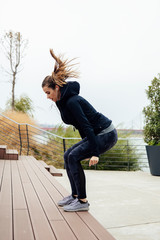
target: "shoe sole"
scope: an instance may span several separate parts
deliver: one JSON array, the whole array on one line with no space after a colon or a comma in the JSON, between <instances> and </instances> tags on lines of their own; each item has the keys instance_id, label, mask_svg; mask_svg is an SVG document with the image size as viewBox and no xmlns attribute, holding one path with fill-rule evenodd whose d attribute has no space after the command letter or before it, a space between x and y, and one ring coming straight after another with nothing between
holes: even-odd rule
<instances>
[{"instance_id":1,"label":"shoe sole","mask_svg":"<svg viewBox=\"0 0 160 240\"><path fill-rule=\"evenodd\" d=\"M61 207L71 204L72 200L71 202L65 204L61 204L57 203L57 205Z\"/></svg>"},{"instance_id":2,"label":"shoe sole","mask_svg":"<svg viewBox=\"0 0 160 240\"><path fill-rule=\"evenodd\" d=\"M88 208L81 208L79 209L74 209L76 210L72 209L67 209L69 210L65 209L63 210L67 212L71 212L84 211L88 211L90 209Z\"/></svg>"}]
</instances>

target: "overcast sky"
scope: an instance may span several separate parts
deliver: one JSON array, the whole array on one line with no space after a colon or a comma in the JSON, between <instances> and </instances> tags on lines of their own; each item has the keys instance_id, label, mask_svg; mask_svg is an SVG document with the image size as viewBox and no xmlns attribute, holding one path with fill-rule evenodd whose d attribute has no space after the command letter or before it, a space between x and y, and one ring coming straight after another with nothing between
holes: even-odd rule
<instances>
[{"instance_id":1,"label":"overcast sky","mask_svg":"<svg viewBox=\"0 0 160 240\"><path fill-rule=\"evenodd\" d=\"M38 123L55 124L61 123L61 119L58 111L55 106L51 101L47 99L41 88L41 84L45 76L51 74L54 64L53 60L48 52L52 47L56 54L64 53L66 58L72 58L77 57L80 64L79 68L81 75L79 81L81 85L81 89L80 94L88 100L97 110L113 120L114 125L123 127L139 129L143 127L143 121L142 110L148 103L146 96L145 90L150 84L152 79L160 74L160 0L154 0L76 0L47 0L43 1L33 0L24 1L20 0L2 0L0 3L0 32L1 36L7 31L12 30L21 33L23 37L29 40L29 45L26 52L26 56L23 60L23 69L18 76L15 92L17 97L26 93L31 98L34 104L35 112L35 117ZM11 97L11 86L7 81L8 77L0 70L0 108L4 109L6 101ZM4 56L0 52L0 64L7 66Z\"/></svg>"}]
</instances>

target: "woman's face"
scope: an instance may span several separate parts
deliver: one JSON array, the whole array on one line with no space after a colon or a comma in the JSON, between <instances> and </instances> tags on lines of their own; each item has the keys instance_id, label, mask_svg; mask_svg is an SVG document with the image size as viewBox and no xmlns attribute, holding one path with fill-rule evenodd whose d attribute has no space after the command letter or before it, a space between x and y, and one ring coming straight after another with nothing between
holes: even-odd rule
<instances>
[{"instance_id":1,"label":"woman's face","mask_svg":"<svg viewBox=\"0 0 160 240\"><path fill-rule=\"evenodd\" d=\"M55 102L59 100L59 86L56 86L54 90L53 89L46 86L45 87L44 85L43 90L46 94L48 99L50 99Z\"/></svg>"}]
</instances>

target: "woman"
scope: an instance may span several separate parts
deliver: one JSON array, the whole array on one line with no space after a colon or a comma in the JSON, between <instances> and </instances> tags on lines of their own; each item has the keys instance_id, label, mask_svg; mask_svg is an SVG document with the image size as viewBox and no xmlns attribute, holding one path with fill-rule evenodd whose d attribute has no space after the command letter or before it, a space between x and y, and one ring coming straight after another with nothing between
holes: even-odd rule
<instances>
[{"instance_id":1,"label":"woman","mask_svg":"<svg viewBox=\"0 0 160 240\"><path fill-rule=\"evenodd\" d=\"M73 125L79 132L82 138L82 140L67 150L64 154L64 158L65 166L70 183L71 187L72 194L59 201L58 205L63 207L65 211L89 211L89 204L86 198L86 192L85 175L83 169L81 165L81 161L85 159L90 158L89 162L89 166L97 164L99 160L99 155L103 153L111 148L116 144L117 140L117 133L113 125L111 120L95 110L91 104L79 95L80 86L78 82L74 81L65 82L67 78L77 78L78 76L77 72L72 69L74 64L69 64L72 62L67 60L62 60L61 57L57 57L51 49L50 51L51 55L55 61L55 66L51 76L47 76L42 83L42 87L48 98L55 102L60 112L62 119L64 123Z\"/></svg>"}]
</instances>

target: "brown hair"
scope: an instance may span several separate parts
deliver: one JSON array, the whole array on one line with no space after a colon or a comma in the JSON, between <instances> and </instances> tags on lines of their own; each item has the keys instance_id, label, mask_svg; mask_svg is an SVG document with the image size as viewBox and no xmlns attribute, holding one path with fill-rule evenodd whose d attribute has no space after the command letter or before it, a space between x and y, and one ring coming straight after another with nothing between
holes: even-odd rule
<instances>
[{"instance_id":1,"label":"brown hair","mask_svg":"<svg viewBox=\"0 0 160 240\"><path fill-rule=\"evenodd\" d=\"M51 76L46 76L42 83L42 88L47 85L49 87L53 89L55 89L56 84L57 85L61 87L67 83L66 80L66 79L71 78L77 78L79 77L79 73L75 70L74 70L71 68L77 64L78 63L72 64L71 65L71 61L75 60L76 59L67 60L69 59L63 60L62 61L62 56L57 57L54 53L52 49L50 49L50 53L53 58L54 58L55 62L54 71L53 71Z\"/></svg>"}]
</instances>

